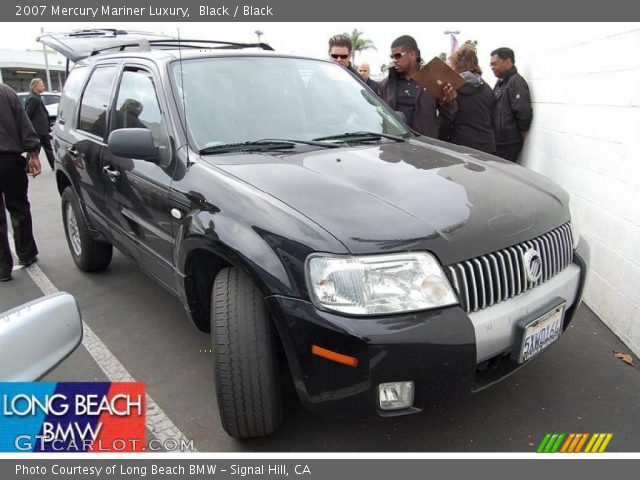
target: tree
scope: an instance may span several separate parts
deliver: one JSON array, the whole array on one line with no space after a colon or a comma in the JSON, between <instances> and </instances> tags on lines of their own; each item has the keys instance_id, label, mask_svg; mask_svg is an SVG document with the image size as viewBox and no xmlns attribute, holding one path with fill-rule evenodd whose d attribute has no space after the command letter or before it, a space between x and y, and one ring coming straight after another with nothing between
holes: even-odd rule
<instances>
[{"instance_id":1,"label":"tree","mask_svg":"<svg viewBox=\"0 0 640 480\"><path fill-rule=\"evenodd\" d=\"M463 46L467 46L477 52L477 47L478 41L476 40L466 40L463 44Z\"/></svg>"},{"instance_id":2,"label":"tree","mask_svg":"<svg viewBox=\"0 0 640 480\"><path fill-rule=\"evenodd\" d=\"M478 41L476 40L467 40L461 45L464 47L469 47L475 51L477 54L477 47ZM441 52L438 56L439 58L445 62L447 62L449 56L445 52Z\"/></svg>"},{"instance_id":3,"label":"tree","mask_svg":"<svg viewBox=\"0 0 640 480\"><path fill-rule=\"evenodd\" d=\"M361 52L368 49L373 49L377 51L377 49L371 40L362 38L363 32L355 29L350 33L343 33L350 38L352 43L351 62L355 64L355 56L356 52L360 53Z\"/></svg>"}]
</instances>

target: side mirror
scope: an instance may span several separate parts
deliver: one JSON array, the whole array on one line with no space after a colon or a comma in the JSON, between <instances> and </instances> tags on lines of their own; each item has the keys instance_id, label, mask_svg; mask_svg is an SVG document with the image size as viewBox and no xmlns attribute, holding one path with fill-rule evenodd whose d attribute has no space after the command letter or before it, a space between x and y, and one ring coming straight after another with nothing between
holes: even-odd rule
<instances>
[{"instance_id":1,"label":"side mirror","mask_svg":"<svg viewBox=\"0 0 640 480\"><path fill-rule=\"evenodd\" d=\"M4 313L0 313L0 381L25 382L37 380L67 357L81 342L83 332L81 316L75 298L66 292L60 292L34 300Z\"/></svg>"},{"instance_id":2,"label":"side mirror","mask_svg":"<svg viewBox=\"0 0 640 480\"><path fill-rule=\"evenodd\" d=\"M140 159L152 162L158 162L158 150L155 146L152 134L150 130L143 128L125 128L112 131L108 138L108 147L112 154L118 156L127 158Z\"/></svg>"}]
</instances>

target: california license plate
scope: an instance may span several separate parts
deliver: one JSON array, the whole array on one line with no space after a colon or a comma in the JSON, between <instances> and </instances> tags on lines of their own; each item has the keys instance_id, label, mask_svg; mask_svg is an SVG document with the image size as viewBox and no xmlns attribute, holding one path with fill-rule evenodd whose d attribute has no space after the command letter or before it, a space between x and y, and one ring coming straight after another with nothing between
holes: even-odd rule
<instances>
[{"instance_id":1,"label":"california license plate","mask_svg":"<svg viewBox=\"0 0 640 480\"><path fill-rule=\"evenodd\" d=\"M526 325L523 336L518 361L520 363L526 362L543 350L556 340L560 335L562 331L562 326L565 304L557 306L552 310L540 316Z\"/></svg>"}]
</instances>

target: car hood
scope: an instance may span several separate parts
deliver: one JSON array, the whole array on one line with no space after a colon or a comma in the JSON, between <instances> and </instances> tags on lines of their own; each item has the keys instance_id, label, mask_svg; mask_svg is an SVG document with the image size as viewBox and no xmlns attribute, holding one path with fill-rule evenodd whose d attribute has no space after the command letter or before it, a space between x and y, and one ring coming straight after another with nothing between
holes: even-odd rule
<instances>
[{"instance_id":1,"label":"car hood","mask_svg":"<svg viewBox=\"0 0 640 480\"><path fill-rule=\"evenodd\" d=\"M551 181L522 167L479 152L434 141L411 140L407 142L314 151L282 155L257 154L206 156L204 160L285 203L335 236L351 253L360 254L414 250L429 250L436 254L444 265L504 248L540 235L568 221L567 194Z\"/></svg>"}]
</instances>

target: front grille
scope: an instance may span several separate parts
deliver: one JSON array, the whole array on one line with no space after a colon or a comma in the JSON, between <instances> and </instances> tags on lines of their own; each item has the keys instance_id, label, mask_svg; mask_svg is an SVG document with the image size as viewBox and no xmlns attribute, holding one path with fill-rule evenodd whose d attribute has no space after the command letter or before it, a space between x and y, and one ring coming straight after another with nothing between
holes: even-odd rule
<instances>
[{"instance_id":1,"label":"front grille","mask_svg":"<svg viewBox=\"0 0 640 480\"><path fill-rule=\"evenodd\" d=\"M571 230L570 224L568 223L537 238L501 250L452 265L447 267L448 276L458 296L462 308L468 313L488 307L518 295L544 282L566 268L572 261L573 254ZM536 249L540 255L542 272L537 282L530 282L525 271L524 256L529 249Z\"/></svg>"}]
</instances>

